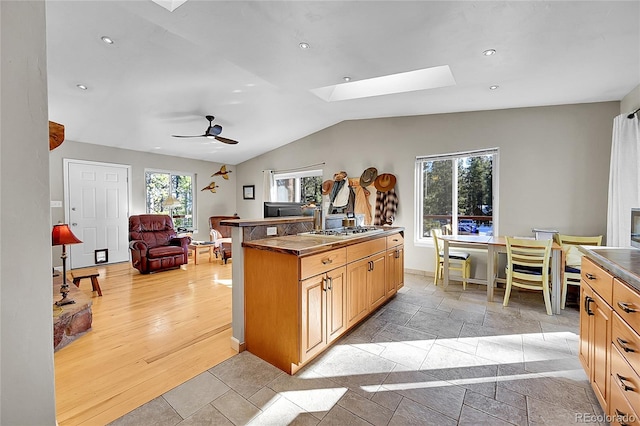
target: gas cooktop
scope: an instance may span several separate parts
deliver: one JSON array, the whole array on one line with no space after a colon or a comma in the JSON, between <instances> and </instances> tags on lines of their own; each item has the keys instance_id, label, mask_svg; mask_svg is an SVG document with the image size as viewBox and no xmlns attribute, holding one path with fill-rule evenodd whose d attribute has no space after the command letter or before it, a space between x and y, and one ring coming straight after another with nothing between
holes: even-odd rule
<instances>
[{"instance_id":1,"label":"gas cooktop","mask_svg":"<svg viewBox=\"0 0 640 426\"><path fill-rule=\"evenodd\" d=\"M358 226L356 227L348 227L338 228L323 230L316 230L308 232L297 234L303 236L317 236L337 238L348 238L357 236L365 234L370 234L384 231L383 229L367 226Z\"/></svg>"}]
</instances>

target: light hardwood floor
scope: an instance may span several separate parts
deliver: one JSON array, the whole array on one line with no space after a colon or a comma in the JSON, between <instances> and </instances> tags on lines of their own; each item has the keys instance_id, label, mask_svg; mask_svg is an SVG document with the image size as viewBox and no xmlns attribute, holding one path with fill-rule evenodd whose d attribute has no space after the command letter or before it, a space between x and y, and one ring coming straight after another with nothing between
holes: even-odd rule
<instances>
[{"instance_id":1,"label":"light hardwood floor","mask_svg":"<svg viewBox=\"0 0 640 426\"><path fill-rule=\"evenodd\" d=\"M55 353L55 372L57 419L60 425L87 425L106 424L234 355L230 346L231 328L231 262L222 266L219 261L207 262L207 256L203 255L196 266L192 260L184 268L142 276L129 262L98 267L102 297L92 294L90 282L82 282L79 289L92 296L93 324L90 332Z\"/></svg>"}]
</instances>

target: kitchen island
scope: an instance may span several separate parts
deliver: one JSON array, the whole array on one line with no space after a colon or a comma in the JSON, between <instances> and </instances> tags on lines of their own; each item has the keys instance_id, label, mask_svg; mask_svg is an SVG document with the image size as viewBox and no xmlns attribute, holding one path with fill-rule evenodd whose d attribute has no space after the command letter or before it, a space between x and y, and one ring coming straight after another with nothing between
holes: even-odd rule
<instances>
[{"instance_id":1,"label":"kitchen island","mask_svg":"<svg viewBox=\"0 0 640 426\"><path fill-rule=\"evenodd\" d=\"M404 227L378 227L366 233L340 236L307 234L275 237L243 242L244 258L245 343L247 350L292 375L346 332L373 312L402 287L404 271Z\"/></svg>"},{"instance_id":2,"label":"kitchen island","mask_svg":"<svg viewBox=\"0 0 640 426\"><path fill-rule=\"evenodd\" d=\"M629 248L593 247L581 246L580 249L584 254L581 267L580 324L579 358L603 410L609 416L610 424L638 424L640 410L640 250Z\"/></svg>"}]
</instances>

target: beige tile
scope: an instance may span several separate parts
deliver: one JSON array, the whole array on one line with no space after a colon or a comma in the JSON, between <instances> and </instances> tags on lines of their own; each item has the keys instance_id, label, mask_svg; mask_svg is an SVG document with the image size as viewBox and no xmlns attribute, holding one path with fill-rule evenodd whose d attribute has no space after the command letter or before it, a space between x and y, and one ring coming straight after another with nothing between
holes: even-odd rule
<instances>
[{"instance_id":1,"label":"beige tile","mask_svg":"<svg viewBox=\"0 0 640 426\"><path fill-rule=\"evenodd\" d=\"M371 399L374 402L392 411L395 411L403 397L395 392L385 389L384 386L381 386Z\"/></svg>"},{"instance_id":2,"label":"beige tile","mask_svg":"<svg viewBox=\"0 0 640 426\"><path fill-rule=\"evenodd\" d=\"M212 405L235 425L245 425L254 418L258 416L261 412L258 408L245 399L239 394L232 390L213 401Z\"/></svg>"},{"instance_id":3,"label":"beige tile","mask_svg":"<svg viewBox=\"0 0 640 426\"><path fill-rule=\"evenodd\" d=\"M406 426L413 425L417 426L434 425L442 426L451 425L453 426L457 424L456 419L445 416L440 413L406 398L403 398L389 423L389 426Z\"/></svg>"},{"instance_id":4,"label":"beige tile","mask_svg":"<svg viewBox=\"0 0 640 426\"><path fill-rule=\"evenodd\" d=\"M159 397L137 408L109 424L113 426L150 426L154 425L163 426L170 426L177 425L182 419L163 397Z\"/></svg>"},{"instance_id":5,"label":"beige tile","mask_svg":"<svg viewBox=\"0 0 640 426\"><path fill-rule=\"evenodd\" d=\"M304 420L309 421L310 416L313 420L309 424L317 424L319 420L312 416L303 409L285 398L279 398L265 409L248 424L252 426L261 425L288 425L297 420L300 421ZM306 413L306 416L300 416Z\"/></svg>"},{"instance_id":6,"label":"beige tile","mask_svg":"<svg viewBox=\"0 0 640 426\"><path fill-rule=\"evenodd\" d=\"M227 392L229 387L209 372L204 372L186 382L167 392L163 396L182 418L187 418L215 399Z\"/></svg>"},{"instance_id":7,"label":"beige tile","mask_svg":"<svg viewBox=\"0 0 640 426\"><path fill-rule=\"evenodd\" d=\"M359 417L375 425L386 425L393 415L393 411L359 395L353 391L349 391L339 400L338 405L348 410Z\"/></svg>"},{"instance_id":8,"label":"beige tile","mask_svg":"<svg viewBox=\"0 0 640 426\"><path fill-rule=\"evenodd\" d=\"M372 424L359 417L347 410L339 406L336 406L330 410L330 411L322 420L318 425L327 426L342 426L346 425L363 426L368 426Z\"/></svg>"},{"instance_id":9,"label":"beige tile","mask_svg":"<svg viewBox=\"0 0 640 426\"><path fill-rule=\"evenodd\" d=\"M285 373L247 351L245 351L208 370L213 374L234 390L246 398L248 398L267 384L280 375Z\"/></svg>"},{"instance_id":10,"label":"beige tile","mask_svg":"<svg viewBox=\"0 0 640 426\"><path fill-rule=\"evenodd\" d=\"M472 426L482 425L501 426L511 426L514 424L502 420L492 416L484 412L465 405L462 409L462 411L457 425Z\"/></svg>"},{"instance_id":11,"label":"beige tile","mask_svg":"<svg viewBox=\"0 0 640 426\"><path fill-rule=\"evenodd\" d=\"M528 422L527 418L527 414L525 410L519 409L497 400L471 391L467 391L464 400L464 405L475 409L502 420L503 421L512 423L516 425L521 425L526 426ZM465 414L465 410L464 407L460 420L461 424Z\"/></svg>"},{"instance_id":12,"label":"beige tile","mask_svg":"<svg viewBox=\"0 0 640 426\"><path fill-rule=\"evenodd\" d=\"M279 399L280 395L268 387L264 387L251 396L248 400L259 409L264 411L268 407Z\"/></svg>"},{"instance_id":13,"label":"beige tile","mask_svg":"<svg viewBox=\"0 0 640 426\"><path fill-rule=\"evenodd\" d=\"M214 407L209 403L198 411L180 423L179 426L233 426L233 423L228 419Z\"/></svg>"},{"instance_id":14,"label":"beige tile","mask_svg":"<svg viewBox=\"0 0 640 426\"><path fill-rule=\"evenodd\" d=\"M379 356L394 362L408 368L416 370L420 368L429 351L401 342L391 342L381 344L386 348Z\"/></svg>"}]
</instances>

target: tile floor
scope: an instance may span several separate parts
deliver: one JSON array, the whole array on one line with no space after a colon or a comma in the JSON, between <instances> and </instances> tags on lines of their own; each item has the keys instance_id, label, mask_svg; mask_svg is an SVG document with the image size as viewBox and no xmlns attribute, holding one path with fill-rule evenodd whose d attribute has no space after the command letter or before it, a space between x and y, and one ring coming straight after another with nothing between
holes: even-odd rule
<instances>
[{"instance_id":1,"label":"tile floor","mask_svg":"<svg viewBox=\"0 0 640 426\"><path fill-rule=\"evenodd\" d=\"M494 304L486 302L486 287L470 285L465 292L457 282L446 290L432 285L432 278L406 274L404 288L390 301L295 376L290 376L247 352L240 353L113 422L112 425L406 425L561 425L585 423L585 419L602 419L603 415L577 357L579 311L569 307L558 316L546 316L541 293L513 291L509 307L503 308L501 302L503 291L498 288Z\"/></svg>"}]
</instances>

